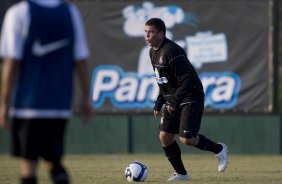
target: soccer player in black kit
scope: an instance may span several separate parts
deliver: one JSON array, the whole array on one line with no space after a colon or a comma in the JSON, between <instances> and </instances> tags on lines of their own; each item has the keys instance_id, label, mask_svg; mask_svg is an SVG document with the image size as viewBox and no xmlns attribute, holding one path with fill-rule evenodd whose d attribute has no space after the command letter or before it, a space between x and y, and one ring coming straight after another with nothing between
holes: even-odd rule
<instances>
[{"instance_id":1,"label":"soccer player in black kit","mask_svg":"<svg viewBox=\"0 0 282 184\"><path fill-rule=\"evenodd\" d=\"M227 157L227 146L223 143L216 143L199 133L201 119L204 109L204 94L202 84L194 68L188 59L184 49L166 37L166 27L164 22L158 18L150 18L145 24L145 37L146 41L151 48L149 52L156 80L158 84L160 91L154 107L154 115L155 117L165 104L160 123L160 128L159 139L167 158L175 170L175 174L166 181L172 181L189 180L189 176L183 164L181 157L181 151L175 139L175 135L179 133L180 141L181 143L198 148L198 149L213 152L218 160L218 171L223 172L227 167L228 162Z\"/></svg>"}]
</instances>

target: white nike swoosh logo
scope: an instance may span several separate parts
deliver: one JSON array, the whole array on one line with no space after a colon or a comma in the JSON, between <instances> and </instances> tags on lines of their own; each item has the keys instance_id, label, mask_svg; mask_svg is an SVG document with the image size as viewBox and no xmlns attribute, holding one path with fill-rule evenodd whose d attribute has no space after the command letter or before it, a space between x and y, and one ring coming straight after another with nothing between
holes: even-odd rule
<instances>
[{"instance_id":1,"label":"white nike swoosh logo","mask_svg":"<svg viewBox=\"0 0 282 184\"><path fill-rule=\"evenodd\" d=\"M191 132L186 130L185 130L183 131L186 135L186 133Z\"/></svg>"},{"instance_id":2,"label":"white nike swoosh logo","mask_svg":"<svg viewBox=\"0 0 282 184\"><path fill-rule=\"evenodd\" d=\"M52 52L62 48L69 44L70 43L69 39L64 39L49 43L48 43L44 45L41 44L38 39L33 43L32 48L32 53L36 56L40 57L48 54Z\"/></svg>"}]
</instances>

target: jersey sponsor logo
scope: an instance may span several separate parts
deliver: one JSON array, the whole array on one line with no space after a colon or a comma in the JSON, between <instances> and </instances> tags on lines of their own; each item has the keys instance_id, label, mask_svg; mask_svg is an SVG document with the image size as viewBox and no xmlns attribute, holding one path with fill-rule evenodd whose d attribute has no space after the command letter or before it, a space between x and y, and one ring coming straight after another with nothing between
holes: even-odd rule
<instances>
[{"instance_id":1,"label":"jersey sponsor logo","mask_svg":"<svg viewBox=\"0 0 282 184\"><path fill-rule=\"evenodd\" d=\"M154 78L160 78L158 72L154 75L139 75L134 72L125 72L118 66L113 65L105 66L102 65L95 68L92 75L91 88L91 101L94 108L98 108L102 106L107 102L109 102L115 107L119 109L127 108L131 109L138 108L140 109L153 107L159 93L159 88ZM201 73L199 76L202 82L206 96L205 101L205 106L209 106L216 109L229 109L235 106L238 98L241 85L241 80L239 76L232 72L224 72L220 73ZM163 79L161 79L163 83Z\"/></svg>"},{"instance_id":2,"label":"jersey sponsor logo","mask_svg":"<svg viewBox=\"0 0 282 184\"><path fill-rule=\"evenodd\" d=\"M168 83L168 81L166 77L160 77L159 73L156 67L154 71L155 74L155 78L158 84L163 84Z\"/></svg>"},{"instance_id":3,"label":"jersey sponsor logo","mask_svg":"<svg viewBox=\"0 0 282 184\"><path fill-rule=\"evenodd\" d=\"M53 52L62 48L66 46L70 43L70 40L68 39L64 39L48 43L43 45L43 43L42 45L38 39L36 39L33 44L32 47L32 52L34 56L41 57Z\"/></svg>"}]
</instances>

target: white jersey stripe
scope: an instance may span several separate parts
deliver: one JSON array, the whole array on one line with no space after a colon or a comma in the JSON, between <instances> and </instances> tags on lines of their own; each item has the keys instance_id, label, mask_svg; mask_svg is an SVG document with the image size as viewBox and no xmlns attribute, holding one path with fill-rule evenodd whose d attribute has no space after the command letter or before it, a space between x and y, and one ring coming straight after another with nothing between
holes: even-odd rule
<instances>
[{"instance_id":1,"label":"white jersey stripe","mask_svg":"<svg viewBox=\"0 0 282 184\"><path fill-rule=\"evenodd\" d=\"M175 59L179 57L187 57L184 55L179 55L175 57L170 60L169 63Z\"/></svg>"},{"instance_id":2,"label":"white jersey stripe","mask_svg":"<svg viewBox=\"0 0 282 184\"><path fill-rule=\"evenodd\" d=\"M48 110L30 109L17 109L11 108L9 112L9 116L17 118L69 118L72 114L70 110L51 110L53 109Z\"/></svg>"}]
</instances>

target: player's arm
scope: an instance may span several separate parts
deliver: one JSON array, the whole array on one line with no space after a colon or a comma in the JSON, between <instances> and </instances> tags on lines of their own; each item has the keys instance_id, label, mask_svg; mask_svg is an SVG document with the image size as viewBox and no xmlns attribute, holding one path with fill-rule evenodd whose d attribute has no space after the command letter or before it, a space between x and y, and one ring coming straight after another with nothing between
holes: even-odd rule
<instances>
[{"instance_id":1,"label":"player's arm","mask_svg":"<svg viewBox=\"0 0 282 184\"><path fill-rule=\"evenodd\" d=\"M81 102L79 112L83 117L84 120L87 120L92 114L92 108L90 104L90 83L88 66L86 61L84 60L80 61L77 61L76 64L76 73L77 73L82 97L81 98Z\"/></svg>"},{"instance_id":2,"label":"player's arm","mask_svg":"<svg viewBox=\"0 0 282 184\"><path fill-rule=\"evenodd\" d=\"M18 14L19 10L15 7L13 7L8 9L6 13L4 18L1 32L0 47L1 48L0 53L3 60L2 65L1 83L0 100L0 126L4 127L8 127L7 121L8 113L10 102L10 96L15 83L18 76L21 60L24 41L23 31L21 31L25 24L23 20L26 20L27 18L21 14Z\"/></svg>"},{"instance_id":3,"label":"player's arm","mask_svg":"<svg viewBox=\"0 0 282 184\"><path fill-rule=\"evenodd\" d=\"M82 96L81 98L81 102L79 112L81 116L82 114L83 121L88 119L92 114L92 108L90 104L90 81L89 76L90 78L89 71L88 63L87 61L90 55L85 32L84 27L83 20L79 11L79 10L74 4L70 3L70 9L73 21L75 33L75 34L74 57L76 61L75 63L76 63L75 69L78 76L78 78Z\"/></svg>"},{"instance_id":4,"label":"player's arm","mask_svg":"<svg viewBox=\"0 0 282 184\"><path fill-rule=\"evenodd\" d=\"M162 94L161 93L160 91L157 98L157 101L156 99L155 103L153 110L153 114L155 118L156 117L158 113L162 108L166 101ZM149 54L151 60L152 62L153 56L153 49L151 48L150 47ZM154 70L154 66L152 69Z\"/></svg>"},{"instance_id":5,"label":"player's arm","mask_svg":"<svg viewBox=\"0 0 282 184\"><path fill-rule=\"evenodd\" d=\"M16 79L18 75L20 64L20 62L10 58L3 58L2 73L1 86L0 105L0 126L5 128L8 127L7 120L9 107L10 101L10 97L12 89L14 86Z\"/></svg>"},{"instance_id":6,"label":"player's arm","mask_svg":"<svg viewBox=\"0 0 282 184\"><path fill-rule=\"evenodd\" d=\"M158 113L162 108L163 104L165 104L166 100L165 99L161 93L160 92L155 103L155 105L153 109L154 117L156 117Z\"/></svg>"},{"instance_id":7,"label":"player's arm","mask_svg":"<svg viewBox=\"0 0 282 184\"><path fill-rule=\"evenodd\" d=\"M170 66L173 73L178 83L178 86L175 93L175 99L171 102L170 106L173 107L170 109L175 109L179 107L180 103L183 99L185 96L193 86L193 81L195 77L195 74L191 64L190 66L186 55L182 53L175 51L177 52L170 51L173 53L169 56L171 57L170 62Z\"/></svg>"}]
</instances>

